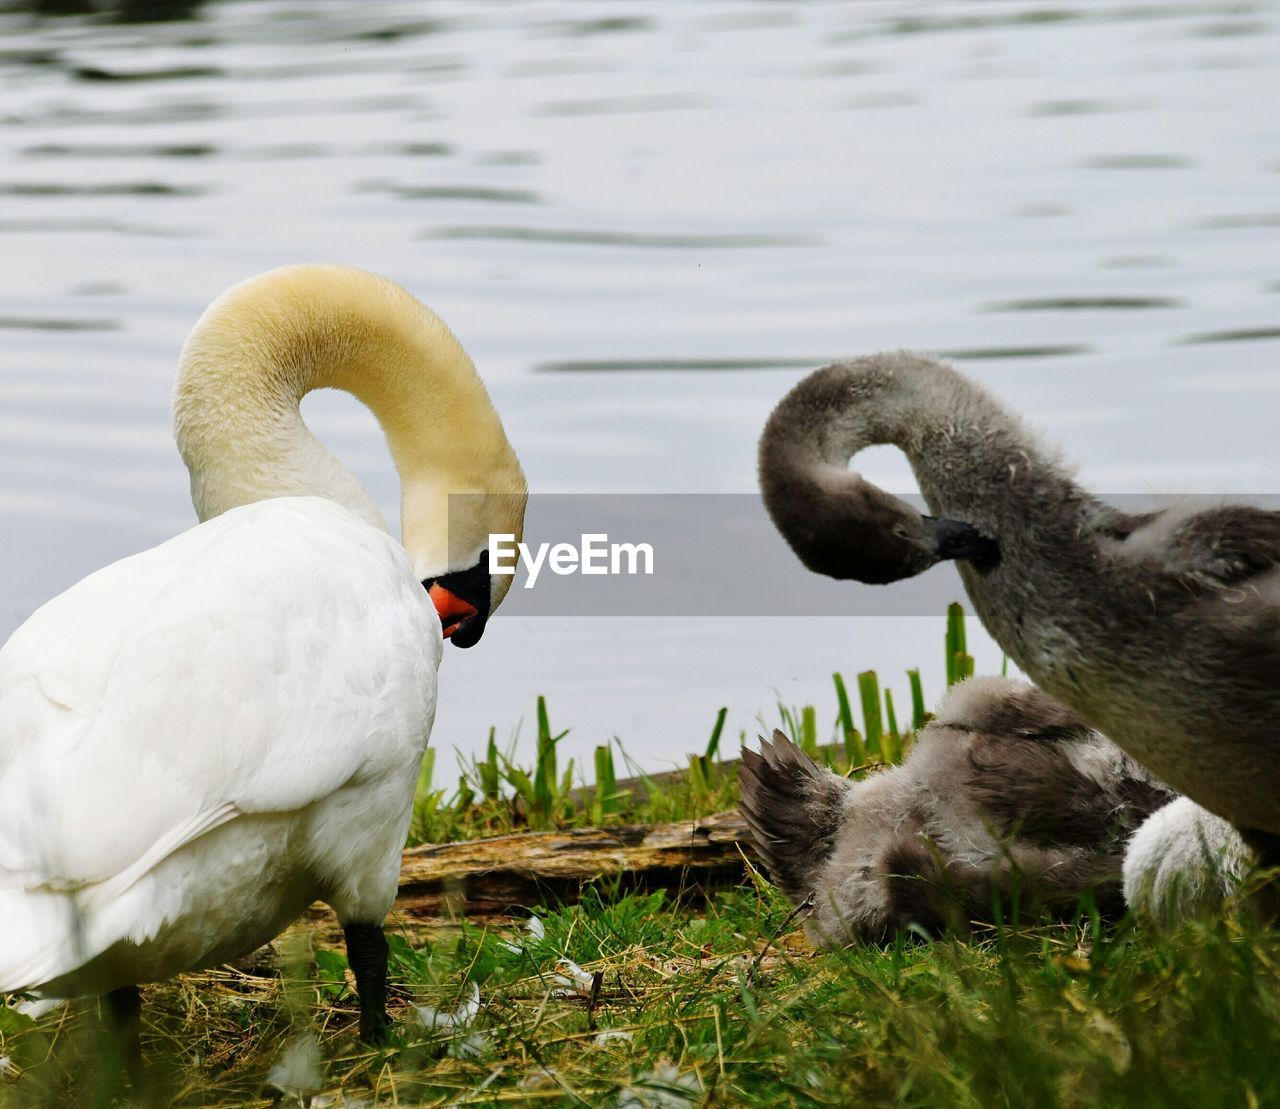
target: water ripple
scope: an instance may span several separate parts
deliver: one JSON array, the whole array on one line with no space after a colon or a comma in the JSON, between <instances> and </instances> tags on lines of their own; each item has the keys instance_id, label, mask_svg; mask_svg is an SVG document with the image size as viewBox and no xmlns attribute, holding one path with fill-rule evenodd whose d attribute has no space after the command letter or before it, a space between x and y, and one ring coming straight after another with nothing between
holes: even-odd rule
<instances>
[{"instance_id":1,"label":"water ripple","mask_svg":"<svg viewBox=\"0 0 1280 1109\"><path fill-rule=\"evenodd\" d=\"M801 357L758 358L666 358L632 359L570 360L542 362L535 365L532 371L542 373L575 373L685 371L693 372L792 369L818 366L831 359L807 356Z\"/></svg>"},{"instance_id":2,"label":"water ripple","mask_svg":"<svg viewBox=\"0 0 1280 1109\"><path fill-rule=\"evenodd\" d=\"M216 145L204 143L151 144L103 143L89 143L67 144L43 143L26 146L19 152L26 158L97 158L101 157L140 158L198 158L214 156L220 151Z\"/></svg>"},{"instance_id":3,"label":"water ripple","mask_svg":"<svg viewBox=\"0 0 1280 1109\"><path fill-rule=\"evenodd\" d=\"M541 162L541 157L538 152L531 150L499 150L478 155L475 160L478 164L496 166L521 166L536 165Z\"/></svg>"},{"instance_id":4,"label":"water ripple","mask_svg":"<svg viewBox=\"0 0 1280 1109\"><path fill-rule=\"evenodd\" d=\"M1178 262L1174 256L1169 254L1127 254L1106 257L1099 262L1100 268L1131 269L1154 268L1167 268L1176 266Z\"/></svg>"},{"instance_id":5,"label":"water ripple","mask_svg":"<svg viewBox=\"0 0 1280 1109\"><path fill-rule=\"evenodd\" d=\"M1178 345L1194 345L1214 343L1252 341L1280 339L1280 326L1251 328L1231 329L1194 334L1177 340Z\"/></svg>"},{"instance_id":6,"label":"water ripple","mask_svg":"<svg viewBox=\"0 0 1280 1109\"><path fill-rule=\"evenodd\" d=\"M1267 212L1265 213L1245 213L1222 216L1209 217L1199 221L1192 225L1195 229L1226 230L1268 228L1280 227L1280 212Z\"/></svg>"},{"instance_id":7,"label":"water ripple","mask_svg":"<svg viewBox=\"0 0 1280 1109\"><path fill-rule=\"evenodd\" d=\"M115 124L127 126L201 122L221 119L229 113L225 104L206 101L188 101L116 110L88 108L79 106L60 106L52 108L40 116L24 116L19 122L31 128Z\"/></svg>"},{"instance_id":8,"label":"water ripple","mask_svg":"<svg viewBox=\"0 0 1280 1109\"><path fill-rule=\"evenodd\" d=\"M921 102L919 98L910 93L900 91L884 90L847 97L839 103L841 107L851 110L876 110L915 106Z\"/></svg>"},{"instance_id":9,"label":"water ripple","mask_svg":"<svg viewBox=\"0 0 1280 1109\"><path fill-rule=\"evenodd\" d=\"M1199 25L1191 29L1189 33L1192 37L1211 38L1227 38L1246 37L1268 33L1272 28L1268 22L1260 20L1238 19Z\"/></svg>"},{"instance_id":10,"label":"water ripple","mask_svg":"<svg viewBox=\"0 0 1280 1109\"><path fill-rule=\"evenodd\" d=\"M455 25L448 20L430 19L391 24L350 33L347 37L352 41L393 42L409 38L442 33Z\"/></svg>"},{"instance_id":11,"label":"water ripple","mask_svg":"<svg viewBox=\"0 0 1280 1109\"><path fill-rule=\"evenodd\" d=\"M128 292L127 288L123 283L115 281L89 281L76 284L68 290L68 296L87 297L118 296Z\"/></svg>"},{"instance_id":12,"label":"water ripple","mask_svg":"<svg viewBox=\"0 0 1280 1109\"><path fill-rule=\"evenodd\" d=\"M454 147L447 143L435 141L433 142L418 142L394 144L378 148L378 152L409 157L439 157L448 156L454 153Z\"/></svg>"},{"instance_id":13,"label":"water ripple","mask_svg":"<svg viewBox=\"0 0 1280 1109\"><path fill-rule=\"evenodd\" d=\"M537 108L537 114L544 116L575 116L621 114L673 111L703 107L708 102L703 98L681 94L651 94L644 95L609 97L596 97L588 99L570 99L548 102Z\"/></svg>"},{"instance_id":14,"label":"water ripple","mask_svg":"<svg viewBox=\"0 0 1280 1109\"><path fill-rule=\"evenodd\" d=\"M1056 344L1052 345L1038 345L972 348L945 350L940 352L943 357L959 361L972 360L1029 359L1079 355L1091 353L1093 348L1087 345L1077 344Z\"/></svg>"},{"instance_id":15,"label":"water ripple","mask_svg":"<svg viewBox=\"0 0 1280 1109\"><path fill-rule=\"evenodd\" d=\"M1114 110L1113 106L1100 99L1073 99L1051 100L1037 102L1027 109L1027 114L1031 116L1060 116L1098 114Z\"/></svg>"},{"instance_id":16,"label":"water ripple","mask_svg":"<svg viewBox=\"0 0 1280 1109\"><path fill-rule=\"evenodd\" d=\"M73 66L69 72L75 79L86 82L105 83L161 82L165 81L219 78L225 76L225 71L218 67L200 66L175 67L150 70L110 70L94 66Z\"/></svg>"},{"instance_id":17,"label":"water ripple","mask_svg":"<svg viewBox=\"0 0 1280 1109\"><path fill-rule=\"evenodd\" d=\"M1117 296L1078 296L1029 298L993 302L980 306L979 312L1067 311L1102 310L1140 310L1185 307L1185 302L1177 298L1154 296Z\"/></svg>"},{"instance_id":18,"label":"water ripple","mask_svg":"<svg viewBox=\"0 0 1280 1109\"><path fill-rule=\"evenodd\" d=\"M550 243L565 245L610 246L667 249L741 249L821 246L823 240L816 235L787 233L700 234L670 233L614 232L608 231L471 225L447 227L422 232L418 237L447 239Z\"/></svg>"},{"instance_id":19,"label":"water ripple","mask_svg":"<svg viewBox=\"0 0 1280 1109\"><path fill-rule=\"evenodd\" d=\"M960 32L999 28L1034 27L1083 19L1085 13L1060 9L1032 9L1032 10L986 15L971 14L959 15L915 15L886 20L870 28L839 32L831 37L832 42L855 41L871 37Z\"/></svg>"},{"instance_id":20,"label":"water ripple","mask_svg":"<svg viewBox=\"0 0 1280 1109\"><path fill-rule=\"evenodd\" d=\"M1194 158L1174 153L1132 153L1100 155L1087 158L1078 163L1084 168L1103 170L1158 170L1192 168L1197 164Z\"/></svg>"},{"instance_id":21,"label":"water ripple","mask_svg":"<svg viewBox=\"0 0 1280 1109\"><path fill-rule=\"evenodd\" d=\"M121 321L113 319L86 319L0 316L0 330L61 331L113 331L122 329Z\"/></svg>"},{"instance_id":22,"label":"water ripple","mask_svg":"<svg viewBox=\"0 0 1280 1109\"><path fill-rule=\"evenodd\" d=\"M382 193L409 200L458 201L478 201L495 203L540 204L543 200L536 192L526 189L469 185L413 186L382 180L355 183L351 191Z\"/></svg>"},{"instance_id":23,"label":"water ripple","mask_svg":"<svg viewBox=\"0 0 1280 1109\"><path fill-rule=\"evenodd\" d=\"M571 37L583 37L624 32L650 31L654 25L652 21L643 17L616 16L612 17L582 19L560 20L549 25L548 29L558 34Z\"/></svg>"},{"instance_id":24,"label":"water ripple","mask_svg":"<svg viewBox=\"0 0 1280 1109\"><path fill-rule=\"evenodd\" d=\"M248 161L283 160L293 160L341 156L340 152L330 147L315 143L293 143L243 148L235 151L233 156Z\"/></svg>"},{"instance_id":25,"label":"water ripple","mask_svg":"<svg viewBox=\"0 0 1280 1109\"><path fill-rule=\"evenodd\" d=\"M0 183L0 196L9 196L29 198L38 197L188 197L206 195L211 190L202 186L180 186L156 182L125 182L82 184L68 184L48 182L19 182L15 183Z\"/></svg>"},{"instance_id":26,"label":"water ripple","mask_svg":"<svg viewBox=\"0 0 1280 1109\"><path fill-rule=\"evenodd\" d=\"M196 233L191 227L175 228L121 221L98 219L25 219L0 220L0 234L91 233L107 233L141 237L172 238L188 237Z\"/></svg>"},{"instance_id":27,"label":"water ripple","mask_svg":"<svg viewBox=\"0 0 1280 1109\"><path fill-rule=\"evenodd\" d=\"M18 122L31 127L123 125L127 126L209 122L229 117L266 119L300 117L328 118L333 116L423 108L423 104L415 94L392 94L323 100L318 98L244 103L232 107L222 102L200 101L179 102L113 110L70 106L56 107L39 116L24 116Z\"/></svg>"},{"instance_id":28,"label":"water ripple","mask_svg":"<svg viewBox=\"0 0 1280 1109\"><path fill-rule=\"evenodd\" d=\"M1219 4L1125 4L1111 5L1093 10L1058 8L1033 8L1016 11L935 15L913 15L882 20L867 27L837 33L830 38L831 42L845 42L885 36L954 33L1002 29L1037 29L1072 22L1111 23L1132 23L1182 19L1199 14L1221 16L1222 10ZM1253 28L1242 33L1253 33ZM1259 30L1266 25L1258 23Z\"/></svg>"}]
</instances>

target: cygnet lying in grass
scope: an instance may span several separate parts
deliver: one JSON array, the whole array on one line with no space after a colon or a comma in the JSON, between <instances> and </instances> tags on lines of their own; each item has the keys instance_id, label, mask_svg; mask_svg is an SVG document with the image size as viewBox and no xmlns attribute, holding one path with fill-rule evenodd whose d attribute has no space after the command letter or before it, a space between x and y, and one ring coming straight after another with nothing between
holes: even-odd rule
<instances>
[{"instance_id":1,"label":"cygnet lying in grass","mask_svg":"<svg viewBox=\"0 0 1280 1109\"><path fill-rule=\"evenodd\" d=\"M997 902L1006 916L1016 903L1021 909L1072 911L1083 894L1092 890L1100 910L1118 915L1123 909L1122 874L1126 841L1148 817L1176 795L1063 704L1027 683L994 677L972 678L951 689L901 765L853 782L821 767L779 731L757 753L745 749L740 767L741 810L773 880L797 905L813 895L813 909L806 926L814 941L831 947L857 940L880 943L913 926L930 934L966 930L970 922L991 920Z\"/></svg>"}]
</instances>

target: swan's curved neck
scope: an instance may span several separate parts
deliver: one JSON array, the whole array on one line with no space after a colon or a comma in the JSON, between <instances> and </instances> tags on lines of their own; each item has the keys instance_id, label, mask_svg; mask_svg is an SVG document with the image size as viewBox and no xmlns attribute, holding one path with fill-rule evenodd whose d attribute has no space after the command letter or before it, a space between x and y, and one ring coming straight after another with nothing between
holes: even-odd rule
<instances>
[{"instance_id":1,"label":"swan's curved neck","mask_svg":"<svg viewBox=\"0 0 1280 1109\"><path fill-rule=\"evenodd\" d=\"M831 365L804 378L777 406L766 425L760 444L760 480L766 506L776 526L809 569L834 577L881 583L912 576L945 558L987 565L1027 542L1064 548L1073 544L1076 532L1099 518L1104 510L1071 480L1062 464L1039 448L1026 428L981 388L941 361L898 351ZM864 448L880 444L895 445L906 454L932 515L927 516L848 469L849 460Z\"/></svg>"},{"instance_id":2,"label":"swan's curved neck","mask_svg":"<svg viewBox=\"0 0 1280 1109\"><path fill-rule=\"evenodd\" d=\"M232 287L209 307L184 345L174 399L174 434L191 475L193 502L202 521L244 504L280 496L313 495L332 499L373 525L386 528L378 508L351 473L309 432L300 415L301 398L314 389L337 388L352 393L372 410L383 430L401 480L403 540L421 574L440 573L447 564L447 498L450 493L524 494L523 475L485 389L465 351L438 317L395 283L366 272L339 266L294 266L268 273Z\"/></svg>"},{"instance_id":3,"label":"swan's curved neck","mask_svg":"<svg viewBox=\"0 0 1280 1109\"><path fill-rule=\"evenodd\" d=\"M995 535L1006 512L1026 513L1025 497L1004 495L1033 489L1058 501L1084 496L1055 457L1038 446L1032 433L988 393L949 366L926 356L902 352L867 357L826 367L804 380L776 407L761 442L761 473L775 469L825 482L848 476L848 461L867 446L893 444L905 453L933 514L956 518Z\"/></svg>"}]
</instances>

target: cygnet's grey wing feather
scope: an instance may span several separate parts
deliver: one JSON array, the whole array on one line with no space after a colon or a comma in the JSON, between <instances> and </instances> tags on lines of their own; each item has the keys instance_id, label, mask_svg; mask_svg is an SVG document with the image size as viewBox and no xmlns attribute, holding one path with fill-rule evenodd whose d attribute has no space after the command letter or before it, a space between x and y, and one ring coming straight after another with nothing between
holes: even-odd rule
<instances>
[{"instance_id":1,"label":"cygnet's grey wing feather","mask_svg":"<svg viewBox=\"0 0 1280 1109\"><path fill-rule=\"evenodd\" d=\"M843 813L844 801L851 787L844 779L821 767L777 729L771 741L761 737L759 755L744 747L739 767L740 809L772 879L792 900L801 900L809 894L814 870L831 854Z\"/></svg>"},{"instance_id":2,"label":"cygnet's grey wing feather","mask_svg":"<svg viewBox=\"0 0 1280 1109\"><path fill-rule=\"evenodd\" d=\"M1280 565L1280 513L1243 505L1227 505L1189 517L1171 534L1164 561L1170 570L1222 585L1242 585Z\"/></svg>"}]
</instances>

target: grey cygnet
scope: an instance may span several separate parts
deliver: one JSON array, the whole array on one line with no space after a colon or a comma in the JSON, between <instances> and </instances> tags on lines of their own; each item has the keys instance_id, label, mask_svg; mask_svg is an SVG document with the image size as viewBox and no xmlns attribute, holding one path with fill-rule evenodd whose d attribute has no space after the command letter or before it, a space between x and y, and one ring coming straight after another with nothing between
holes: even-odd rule
<instances>
[{"instance_id":1,"label":"grey cygnet","mask_svg":"<svg viewBox=\"0 0 1280 1109\"><path fill-rule=\"evenodd\" d=\"M820 368L802 381L776 406L760 443L760 481L770 516L798 556L812 570L835 577L882 583L914 575L943 559L955 559L970 599L986 628L1036 685L1069 706L1160 779L1236 827L1265 864L1280 860L1280 513L1240 504L1126 515L1076 485L1064 464L986 390L935 357L898 351ZM925 516L848 470L849 458L872 444L894 444L906 454L932 515Z\"/></svg>"},{"instance_id":2,"label":"grey cygnet","mask_svg":"<svg viewBox=\"0 0 1280 1109\"><path fill-rule=\"evenodd\" d=\"M971 921L990 921L997 898L1008 913L1015 893L1022 908L1073 911L1083 894L1092 890L1103 913L1116 916L1122 911L1121 880L1125 841L1145 818L1175 795L1064 705L1026 683L995 677L972 678L951 689L901 765L853 782L821 767L779 731L757 753L744 748L739 770L740 808L772 879L796 905L814 896L806 928L814 942L833 947L855 940L882 944L913 925L931 935L966 932Z\"/></svg>"}]
</instances>

